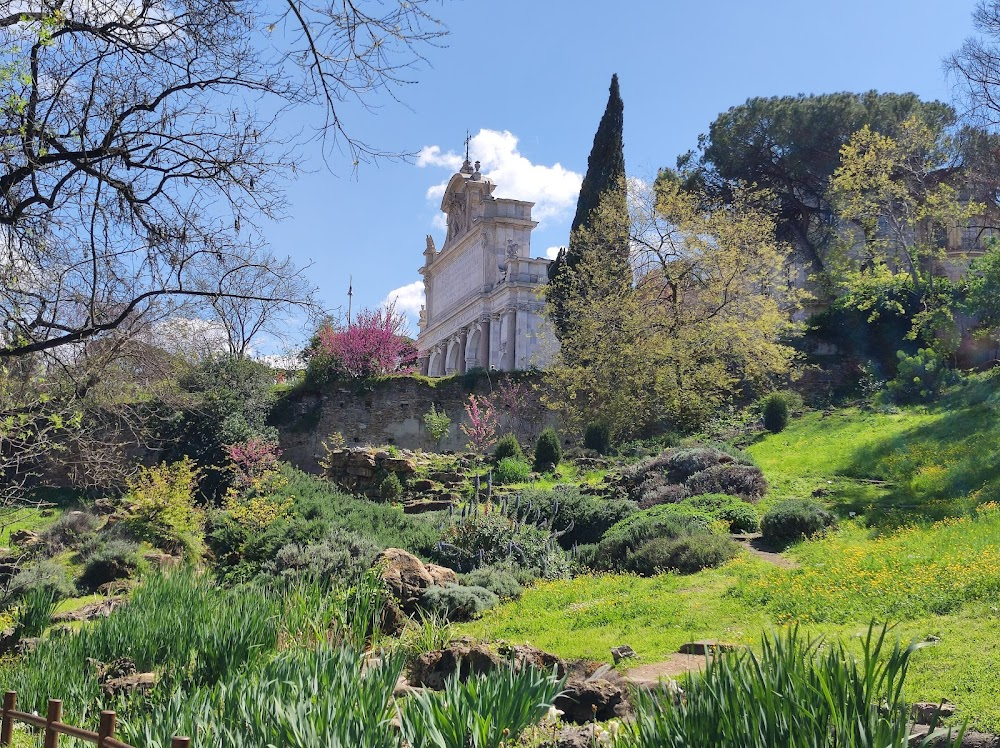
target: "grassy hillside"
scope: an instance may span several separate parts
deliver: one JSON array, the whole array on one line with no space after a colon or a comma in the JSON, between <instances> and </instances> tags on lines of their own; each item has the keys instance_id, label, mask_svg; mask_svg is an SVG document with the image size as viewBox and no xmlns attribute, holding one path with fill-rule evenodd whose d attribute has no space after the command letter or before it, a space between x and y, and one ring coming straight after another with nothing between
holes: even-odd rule
<instances>
[{"instance_id":1,"label":"grassy hillside","mask_svg":"<svg viewBox=\"0 0 1000 748\"><path fill-rule=\"evenodd\" d=\"M785 570L745 554L723 568L688 576L666 575L645 579L617 574L546 583L529 590L521 600L497 608L464 629L468 633L536 644L568 657L608 659L610 647L629 643L646 663L667 658L684 641L706 637L753 643L763 629L797 623L814 635L848 637L865 629L871 620L899 623L900 636L941 639L915 656L908 694L915 700L950 698L975 727L1000 733L1000 688L992 674L1000 669L1000 492L1000 398L991 379L974 379L933 406L881 413L852 409L806 413L782 433L759 438L748 450L764 471L772 487L764 508L784 498L816 495L842 515L840 528L826 537L800 543L785 553L798 567Z\"/></svg>"}]
</instances>

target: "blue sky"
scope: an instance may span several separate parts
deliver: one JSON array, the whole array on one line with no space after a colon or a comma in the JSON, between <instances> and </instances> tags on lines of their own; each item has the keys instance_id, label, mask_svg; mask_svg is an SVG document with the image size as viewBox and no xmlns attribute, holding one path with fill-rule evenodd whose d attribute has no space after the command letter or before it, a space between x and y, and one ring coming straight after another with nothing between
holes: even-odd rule
<instances>
[{"instance_id":1,"label":"blue sky","mask_svg":"<svg viewBox=\"0 0 1000 748\"><path fill-rule=\"evenodd\" d=\"M402 103L383 96L375 113L347 112L349 128L381 148L423 154L407 163L363 164L355 176L346 160L328 159L334 173L325 165L318 144L307 144L300 153L308 171L288 186L288 219L264 228L275 251L312 265L309 272L327 306L345 305L349 276L353 276L354 308L377 305L396 289L407 288L399 302L414 313L419 300L415 284L427 233L442 242L437 186L447 181L467 130L474 134L472 157L484 161L483 171L498 183L497 195L534 200L540 224L533 234L532 255L566 243L579 183L606 99L611 73L618 72L624 104L625 153L628 175L649 178L695 144L717 114L751 97L867 90L915 92L924 98L951 101L951 89L941 61L970 34L974 0L837 0L825 3L796 0L623 0L614 4L587 0L448 0L434 9L450 32L442 47L425 49L427 62L410 72L414 83L396 91ZM309 112L288 117L289 130L309 125Z\"/></svg>"}]
</instances>

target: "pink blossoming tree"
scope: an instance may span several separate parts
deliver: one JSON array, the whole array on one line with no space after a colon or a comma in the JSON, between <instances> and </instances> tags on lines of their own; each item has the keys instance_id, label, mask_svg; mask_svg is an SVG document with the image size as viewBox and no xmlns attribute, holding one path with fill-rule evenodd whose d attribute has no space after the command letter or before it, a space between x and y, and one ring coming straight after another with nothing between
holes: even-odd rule
<instances>
[{"instance_id":1,"label":"pink blossoming tree","mask_svg":"<svg viewBox=\"0 0 1000 748\"><path fill-rule=\"evenodd\" d=\"M406 321L405 315L397 311L393 303L375 310L365 309L360 311L352 322L345 326L335 326L330 323L324 324L316 334L313 345L309 351L310 366L324 369L325 373L338 375L349 378L363 378L393 374L405 374L413 371L419 352L405 335Z\"/></svg>"},{"instance_id":2,"label":"pink blossoming tree","mask_svg":"<svg viewBox=\"0 0 1000 748\"><path fill-rule=\"evenodd\" d=\"M470 450L481 456L495 443L498 424L498 417L495 409L489 399L470 394L468 400L465 405L465 409L469 422L461 424L460 429L469 438L468 446Z\"/></svg>"}]
</instances>

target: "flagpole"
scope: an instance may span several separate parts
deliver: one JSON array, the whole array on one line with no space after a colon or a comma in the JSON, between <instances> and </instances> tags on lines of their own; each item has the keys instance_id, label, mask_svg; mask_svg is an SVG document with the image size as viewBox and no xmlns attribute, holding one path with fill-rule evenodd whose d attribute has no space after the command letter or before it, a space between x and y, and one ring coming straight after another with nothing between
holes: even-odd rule
<instances>
[{"instance_id":1,"label":"flagpole","mask_svg":"<svg viewBox=\"0 0 1000 748\"><path fill-rule=\"evenodd\" d=\"M352 310L353 286L353 278L351 274L349 277L348 304L348 311L347 322L349 326L351 324Z\"/></svg>"}]
</instances>

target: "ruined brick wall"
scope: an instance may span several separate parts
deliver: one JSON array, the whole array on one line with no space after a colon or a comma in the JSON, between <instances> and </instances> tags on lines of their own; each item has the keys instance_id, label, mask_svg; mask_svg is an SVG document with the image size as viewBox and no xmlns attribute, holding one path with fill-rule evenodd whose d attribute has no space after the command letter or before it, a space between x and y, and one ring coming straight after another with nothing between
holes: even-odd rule
<instances>
[{"instance_id":1,"label":"ruined brick wall","mask_svg":"<svg viewBox=\"0 0 1000 748\"><path fill-rule=\"evenodd\" d=\"M508 375L492 371L489 376L469 377L459 376L437 380L433 386L426 380L404 377L364 384L336 382L314 392L305 391L291 394L277 407L271 421L279 430L283 457L304 470L316 473L320 471L318 460L323 456L322 442L335 432L342 434L348 447L367 445L394 445L402 449L435 450L436 445L426 431L422 418L433 403L438 411L444 410L452 419L451 431L440 446L441 451L464 450L467 440L459 425L467 421L464 406L470 393L486 397L497 389ZM529 417L518 423L505 422L503 430L516 431L524 446L531 445L544 426L557 424L554 414L542 405L535 387L530 387ZM538 377L527 379L527 384L537 384Z\"/></svg>"}]
</instances>

